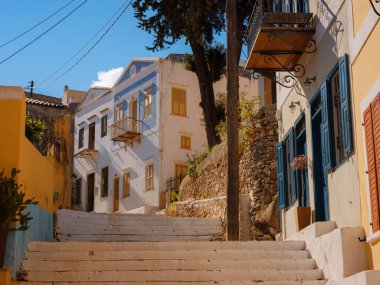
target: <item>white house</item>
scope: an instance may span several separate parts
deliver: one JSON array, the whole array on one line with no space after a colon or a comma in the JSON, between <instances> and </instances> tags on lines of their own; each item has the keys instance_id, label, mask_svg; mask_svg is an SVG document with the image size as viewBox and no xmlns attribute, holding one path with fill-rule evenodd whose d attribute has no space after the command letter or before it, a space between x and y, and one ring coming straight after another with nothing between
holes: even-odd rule
<instances>
[{"instance_id":1,"label":"white house","mask_svg":"<svg viewBox=\"0 0 380 285\"><path fill-rule=\"evenodd\" d=\"M83 101L78 107L75 120L74 172L76 176L77 199L85 211L108 212L115 211L148 213L164 206L168 179L172 177L184 176L187 171L187 154L201 151L207 144L200 99L199 85L195 74L184 69L182 55L170 55L167 59L155 58L137 58L131 62L111 89L99 88L91 88ZM241 91L245 91L250 97L259 95L259 81L244 77L240 78ZM224 92L226 87L225 78L215 85L215 93Z\"/></svg>"}]
</instances>

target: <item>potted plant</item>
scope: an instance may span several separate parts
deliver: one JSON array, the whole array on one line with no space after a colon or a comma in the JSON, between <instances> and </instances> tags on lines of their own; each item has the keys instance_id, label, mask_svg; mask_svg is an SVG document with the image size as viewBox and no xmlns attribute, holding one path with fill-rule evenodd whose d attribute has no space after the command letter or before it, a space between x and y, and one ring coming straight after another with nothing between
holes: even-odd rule
<instances>
[{"instance_id":1,"label":"potted plant","mask_svg":"<svg viewBox=\"0 0 380 285\"><path fill-rule=\"evenodd\" d=\"M308 162L308 157L303 154L294 158L291 164L292 169L296 171L298 170L301 175L301 196L299 200L299 205L296 210L295 215L296 213L296 221L297 231L299 231L311 224L311 209L310 207L306 207L305 202L305 192L306 186L305 188L306 177L305 179L306 170Z\"/></svg>"},{"instance_id":2,"label":"potted plant","mask_svg":"<svg viewBox=\"0 0 380 285\"><path fill-rule=\"evenodd\" d=\"M11 177L9 178L4 175L4 169L0 174L0 268L2 268L4 260L6 241L8 231L24 231L29 228L28 223L32 218L30 216L30 212L25 212L28 206L32 204L36 205L39 202L34 201L34 198L30 199L25 199L26 194L20 190L22 185L18 184L16 180L16 176L19 171L13 168L11 172Z\"/></svg>"}]
</instances>

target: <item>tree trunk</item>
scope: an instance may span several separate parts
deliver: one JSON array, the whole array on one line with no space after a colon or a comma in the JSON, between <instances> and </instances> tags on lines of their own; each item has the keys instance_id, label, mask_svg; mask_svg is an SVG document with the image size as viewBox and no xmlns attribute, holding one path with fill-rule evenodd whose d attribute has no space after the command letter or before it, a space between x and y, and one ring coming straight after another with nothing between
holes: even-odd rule
<instances>
[{"instance_id":1,"label":"tree trunk","mask_svg":"<svg viewBox=\"0 0 380 285\"><path fill-rule=\"evenodd\" d=\"M239 92L238 83L238 58L237 54L238 50L237 19L237 5L236 0L227 0L226 8L227 26L227 155L227 238L228 241L234 241L239 240L239 155L239 150L238 152L239 142L238 115Z\"/></svg>"},{"instance_id":2,"label":"tree trunk","mask_svg":"<svg viewBox=\"0 0 380 285\"><path fill-rule=\"evenodd\" d=\"M201 97L201 106L203 110L205 123L206 127L206 132L208 144L210 148L220 142L220 139L217 134L216 129L218 122L214 95L213 84L212 76L207 63L204 47L202 45L192 41L190 41L190 45L192 49L193 53L194 60L195 66L195 72L198 79Z\"/></svg>"}]
</instances>

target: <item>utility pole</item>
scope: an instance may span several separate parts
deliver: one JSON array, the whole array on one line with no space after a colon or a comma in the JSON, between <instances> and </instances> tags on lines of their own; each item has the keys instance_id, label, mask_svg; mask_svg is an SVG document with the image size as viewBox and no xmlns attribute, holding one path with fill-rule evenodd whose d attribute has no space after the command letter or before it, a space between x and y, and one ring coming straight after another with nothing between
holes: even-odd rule
<instances>
[{"instance_id":1,"label":"utility pole","mask_svg":"<svg viewBox=\"0 0 380 285\"><path fill-rule=\"evenodd\" d=\"M239 101L238 84L238 67L237 44L237 0L226 0L227 36L227 120L227 202L227 241L234 241L239 240L239 153L238 149L239 141L238 118L238 105Z\"/></svg>"},{"instance_id":2,"label":"utility pole","mask_svg":"<svg viewBox=\"0 0 380 285\"><path fill-rule=\"evenodd\" d=\"M28 83L31 84L27 87L25 88L28 89L30 90L30 98L32 98L33 94L34 85L34 81L33 80Z\"/></svg>"}]
</instances>

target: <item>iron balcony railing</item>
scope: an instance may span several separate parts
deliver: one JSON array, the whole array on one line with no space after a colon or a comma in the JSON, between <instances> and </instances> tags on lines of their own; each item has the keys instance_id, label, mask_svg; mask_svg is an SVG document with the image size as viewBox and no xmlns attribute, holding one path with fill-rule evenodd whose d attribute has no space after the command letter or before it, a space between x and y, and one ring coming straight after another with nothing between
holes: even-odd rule
<instances>
[{"instance_id":1,"label":"iron balcony railing","mask_svg":"<svg viewBox=\"0 0 380 285\"><path fill-rule=\"evenodd\" d=\"M311 26L312 13L308 13L308 1L302 1L302 5L298 4L294 7L288 7L285 0L277 0L273 1L273 12L268 12L269 9L265 7L263 0L257 0L254 7L250 20L247 31L247 42L248 54L250 54L260 31L261 27L287 27L291 28L298 27L298 28L307 27ZM301 12L293 12L295 11L303 11Z\"/></svg>"},{"instance_id":2,"label":"iron balcony railing","mask_svg":"<svg viewBox=\"0 0 380 285\"><path fill-rule=\"evenodd\" d=\"M138 135L141 133L142 129L142 122L134 118L130 117L125 117L115 122L114 124L109 127L110 135L111 139L113 140L124 141L129 139L133 139L133 137Z\"/></svg>"}]
</instances>

